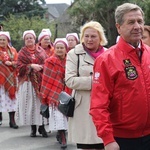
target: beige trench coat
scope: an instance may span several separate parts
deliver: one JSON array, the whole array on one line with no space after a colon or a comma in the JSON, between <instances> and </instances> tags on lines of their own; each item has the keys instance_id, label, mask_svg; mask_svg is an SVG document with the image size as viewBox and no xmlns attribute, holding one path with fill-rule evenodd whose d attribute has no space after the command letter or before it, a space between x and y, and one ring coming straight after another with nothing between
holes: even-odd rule
<instances>
[{"instance_id":1,"label":"beige trench coat","mask_svg":"<svg viewBox=\"0 0 150 150\"><path fill-rule=\"evenodd\" d=\"M102 143L102 140L97 136L96 129L92 120L91 116L89 115L90 101L90 96L92 80L93 67L94 63L94 59L88 54L86 52L83 48L82 44L79 44L67 54L66 71L65 78L66 84L69 88L74 89L76 90L75 95L76 104L75 105L74 117L73 118L69 118L68 123L69 121L68 132L68 141L70 141L74 143L87 144L95 144ZM79 54L79 72L80 76L78 78L77 75L77 58L78 60L77 54Z\"/></svg>"}]
</instances>

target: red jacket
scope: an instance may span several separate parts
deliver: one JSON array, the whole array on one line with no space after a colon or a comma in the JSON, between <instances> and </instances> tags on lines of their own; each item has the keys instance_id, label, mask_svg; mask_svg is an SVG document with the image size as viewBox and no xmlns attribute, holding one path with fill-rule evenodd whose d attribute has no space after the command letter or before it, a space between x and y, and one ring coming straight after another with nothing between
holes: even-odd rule
<instances>
[{"instance_id":1,"label":"red jacket","mask_svg":"<svg viewBox=\"0 0 150 150\"><path fill-rule=\"evenodd\" d=\"M127 44L121 37L119 41L115 46L112 47L98 58L95 63L94 66L93 84L91 98L91 102L90 113L92 117L97 130L98 136L102 138L105 145L111 142L115 141L113 137L131 138L135 138L144 136L150 134L150 47L142 44L141 42L142 56L141 64L135 50L132 46Z\"/></svg>"}]
</instances>

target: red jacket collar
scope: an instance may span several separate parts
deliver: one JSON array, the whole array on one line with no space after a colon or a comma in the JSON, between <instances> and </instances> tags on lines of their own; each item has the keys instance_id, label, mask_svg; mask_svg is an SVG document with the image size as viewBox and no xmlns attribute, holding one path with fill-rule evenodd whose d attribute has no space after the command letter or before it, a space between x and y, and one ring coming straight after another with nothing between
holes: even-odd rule
<instances>
[{"instance_id":1,"label":"red jacket collar","mask_svg":"<svg viewBox=\"0 0 150 150\"><path fill-rule=\"evenodd\" d=\"M131 53L129 52L135 51L135 48L128 43L121 37L120 36L118 43L115 45L118 47L120 47L118 48L124 52ZM142 41L140 41L141 46L141 50L144 51L145 48L143 47L145 47Z\"/></svg>"}]
</instances>

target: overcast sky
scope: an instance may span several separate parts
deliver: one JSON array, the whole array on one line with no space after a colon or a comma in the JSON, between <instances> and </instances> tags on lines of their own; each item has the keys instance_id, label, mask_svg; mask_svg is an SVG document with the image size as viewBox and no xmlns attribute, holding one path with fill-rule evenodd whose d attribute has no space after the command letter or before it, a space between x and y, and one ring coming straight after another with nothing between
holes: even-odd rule
<instances>
[{"instance_id":1,"label":"overcast sky","mask_svg":"<svg viewBox=\"0 0 150 150\"><path fill-rule=\"evenodd\" d=\"M70 5L73 0L45 0L47 4L54 3L66 3Z\"/></svg>"}]
</instances>

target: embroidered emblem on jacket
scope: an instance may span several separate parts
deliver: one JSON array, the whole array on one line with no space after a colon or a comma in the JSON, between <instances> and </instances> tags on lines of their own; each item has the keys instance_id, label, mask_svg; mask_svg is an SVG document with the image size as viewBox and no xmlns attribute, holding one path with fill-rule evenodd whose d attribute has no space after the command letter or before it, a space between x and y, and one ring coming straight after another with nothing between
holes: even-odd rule
<instances>
[{"instance_id":1,"label":"embroidered emblem on jacket","mask_svg":"<svg viewBox=\"0 0 150 150\"><path fill-rule=\"evenodd\" d=\"M99 72L95 72L94 76L94 80L98 80L100 76L100 73Z\"/></svg>"},{"instance_id":2,"label":"embroidered emblem on jacket","mask_svg":"<svg viewBox=\"0 0 150 150\"><path fill-rule=\"evenodd\" d=\"M127 66L131 65L130 59L125 59L127 60L123 60L126 67Z\"/></svg>"},{"instance_id":3,"label":"embroidered emblem on jacket","mask_svg":"<svg viewBox=\"0 0 150 150\"><path fill-rule=\"evenodd\" d=\"M127 60L123 60L125 66L125 70L126 76L129 80L135 80L138 76L138 75L135 65L134 67L129 59L125 59Z\"/></svg>"}]
</instances>

